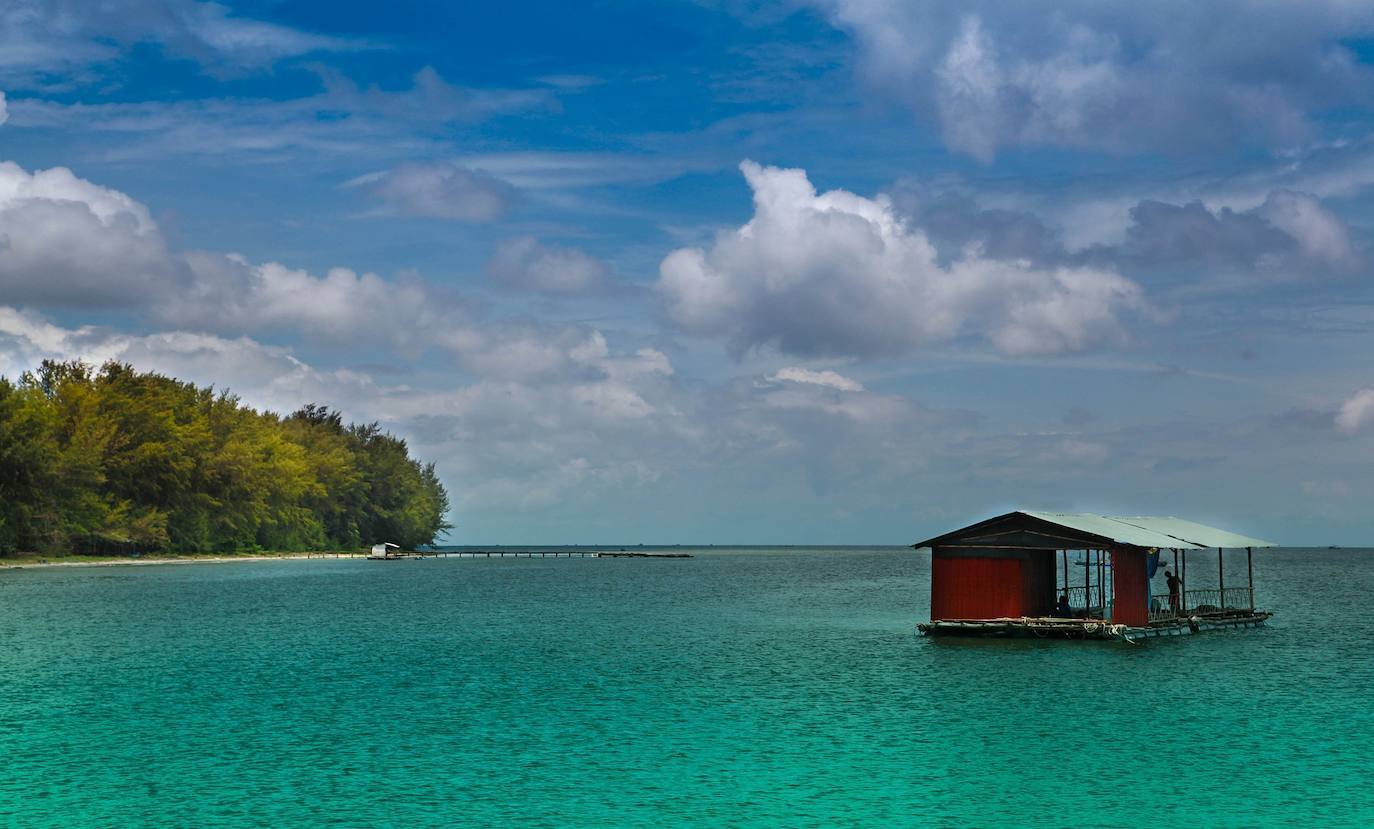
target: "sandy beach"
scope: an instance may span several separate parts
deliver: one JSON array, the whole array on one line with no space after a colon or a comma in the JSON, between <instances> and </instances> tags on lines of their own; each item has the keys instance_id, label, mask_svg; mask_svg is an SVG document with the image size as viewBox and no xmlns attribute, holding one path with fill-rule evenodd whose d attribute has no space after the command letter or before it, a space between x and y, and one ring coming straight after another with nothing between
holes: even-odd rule
<instances>
[{"instance_id":1,"label":"sandy beach","mask_svg":"<svg viewBox=\"0 0 1374 829\"><path fill-rule=\"evenodd\" d=\"M228 554L171 556L112 556L108 557L86 556L55 557L19 556L12 558L0 558L0 570L63 567L91 567L223 563L272 560L362 558L367 554L360 552L346 553L292 552L288 553L267 553L232 555Z\"/></svg>"}]
</instances>

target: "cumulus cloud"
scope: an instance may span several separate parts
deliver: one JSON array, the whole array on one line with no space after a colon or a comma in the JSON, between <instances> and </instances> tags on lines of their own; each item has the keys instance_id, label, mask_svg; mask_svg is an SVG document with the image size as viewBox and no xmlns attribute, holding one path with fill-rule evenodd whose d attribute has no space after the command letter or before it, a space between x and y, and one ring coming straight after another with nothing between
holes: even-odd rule
<instances>
[{"instance_id":1,"label":"cumulus cloud","mask_svg":"<svg viewBox=\"0 0 1374 829\"><path fill-rule=\"evenodd\" d=\"M1346 267L1357 264L1358 258L1354 250L1346 224L1311 195L1289 191L1274 191L1255 212L1294 240L1298 248L1309 260L1327 263L1337 267Z\"/></svg>"},{"instance_id":2,"label":"cumulus cloud","mask_svg":"<svg viewBox=\"0 0 1374 829\"><path fill-rule=\"evenodd\" d=\"M347 268L332 268L320 275L274 262L254 263L239 255L195 251L183 255L192 278L189 284L174 296L163 297L149 308L152 316L165 324L197 327L219 332L268 331L288 330L326 341L351 341L363 336L374 345L404 347L423 340L425 327L467 320L463 303L446 297L418 278L386 279L374 273L360 273Z\"/></svg>"},{"instance_id":3,"label":"cumulus cloud","mask_svg":"<svg viewBox=\"0 0 1374 829\"><path fill-rule=\"evenodd\" d=\"M963 428L970 419L933 411L899 397L836 389L827 385L747 376L720 384L678 384L668 356L652 348L616 348L598 331L563 341L563 368L552 374L467 377L450 372L426 375L424 382L387 383L358 370L329 370L302 360L289 349L246 338L177 331L131 334L91 327L67 328L33 313L0 307L0 371L10 377L44 359L127 360L137 366L232 390L252 405L287 412L306 402L324 402L354 420L375 421L408 439L419 456L435 461L452 487L457 518L478 514L488 526L510 517L513 532L537 522L556 522L562 511L585 512L589 505L645 497L674 500L676 492L711 490L726 498L769 481L776 488L779 475L802 496L887 487L924 467L931 458L933 435ZM605 529L624 532L624 516L616 514ZM738 480L737 489L722 486L721 480Z\"/></svg>"},{"instance_id":4,"label":"cumulus cloud","mask_svg":"<svg viewBox=\"0 0 1374 829\"><path fill-rule=\"evenodd\" d=\"M166 325L198 328L224 334L252 333L302 335L316 341L339 343L366 342L369 348L392 350L412 357L433 349L448 355L458 367L476 377L531 382L556 378L590 376L609 369L596 355L605 356L605 344L598 332L581 326L485 318L473 302L415 277L389 279L340 267L318 274L272 262L256 264L240 256L194 251L186 256L193 279L190 287L152 309L153 317Z\"/></svg>"},{"instance_id":5,"label":"cumulus cloud","mask_svg":"<svg viewBox=\"0 0 1374 829\"><path fill-rule=\"evenodd\" d=\"M1335 417L1335 424L1338 430L1345 434L1354 434L1374 423L1374 388L1367 388L1359 391L1342 403Z\"/></svg>"},{"instance_id":6,"label":"cumulus cloud","mask_svg":"<svg viewBox=\"0 0 1374 829\"><path fill-rule=\"evenodd\" d=\"M1126 241L1118 246L1099 247L1094 253L1116 261L1147 265L1190 263L1236 268L1303 277L1315 272L1346 271L1360 263L1346 224L1311 195L1287 191L1275 191L1260 205L1250 210L1212 209L1197 201L1181 205L1145 200L1133 207Z\"/></svg>"},{"instance_id":7,"label":"cumulus cloud","mask_svg":"<svg viewBox=\"0 0 1374 829\"><path fill-rule=\"evenodd\" d=\"M1007 4L983 0L954 4L925 0L811 0L857 40L861 72L874 87L938 122L948 146L986 161L1004 146L1055 145L1119 151L1167 151L1200 146L1229 147L1238 142L1283 147L1313 134L1311 113L1367 102L1371 71L1345 44L1374 32L1374 10L1339 0L1304 3L1269 3L1260 8L1239 0L1199 4L1180 1L1153 5L1105 4L1083 0Z\"/></svg>"},{"instance_id":8,"label":"cumulus cloud","mask_svg":"<svg viewBox=\"0 0 1374 829\"><path fill-rule=\"evenodd\" d=\"M649 348L621 352L609 347L603 335L595 331L564 341L563 372L538 377L500 371L474 378L447 372L415 386L382 384L363 370L319 368L295 356L289 347L265 344L257 340L181 330L134 334L88 326L66 328L32 312L0 306L0 375L14 377L45 359L80 360L97 365L111 359L234 392L251 405L286 413L307 402L323 402L357 420L380 420L385 426L417 441L424 457L436 459L450 480L481 480L506 496L525 491L507 503L537 503L574 492L638 484L656 477L668 465L650 449L655 441L687 439L671 380L674 371L666 355ZM483 502L490 490L486 486L454 488L469 501Z\"/></svg>"},{"instance_id":9,"label":"cumulus cloud","mask_svg":"<svg viewBox=\"0 0 1374 829\"><path fill-rule=\"evenodd\" d=\"M987 259L1031 262L1041 266L1093 266L1156 278L1161 268L1185 274L1190 282L1209 281L1234 285L1238 274L1273 282L1355 273L1365 261L1345 220L1312 194L1285 189L1273 189L1246 208L1195 200L1180 203L1158 199L1130 201L1122 210L1125 222L1116 239L1075 247L1068 241L1068 227L1030 210L982 206L967 192L931 190L919 182L907 181L893 189L893 203L904 217L924 231L946 265L971 248Z\"/></svg>"},{"instance_id":10,"label":"cumulus cloud","mask_svg":"<svg viewBox=\"0 0 1374 829\"><path fill-rule=\"evenodd\" d=\"M610 286L610 269L604 262L577 249L547 246L531 236L522 236L500 242L486 267L487 276L495 283L504 287L549 295L563 296L605 292Z\"/></svg>"},{"instance_id":11,"label":"cumulus cloud","mask_svg":"<svg viewBox=\"0 0 1374 829\"><path fill-rule=\"evenodd\" d=\"M285 347L267 345L246 337L225 338L197 332L175 331L133 334L87 326L65 328L35 313L0 306L0 375L14 377L45 359L80 360L96 366L112 360L238 393L251 405L287 412L312 399L352 400L362 397L360 391L369 381L353 371L319 371L293 356Z\"/></svg>"},{"instance_id":12,"label":"cumulus cloud","mask_svg":"<svg viewBox=\"0 0 1374 829\"><path fill-rule=\"evenodd\" d=\"M7 302L39 308L129 309L173 331L196 330L231 338L247 334L334 343L361 343L414 356L434 348L450 356L460 368L480 377L530 379L568 373L579 376L607 370L607 365L585 356L596 351L596 333L582 326L487 320L472 301L413 276L395 278L339 267L316 273L275 262L256 263L234 253L169 250L146 207L122 193L95 185L62 168L28 173L10 162L0 164L0 287ZM587 269L579 253L556 250L535 251L534 266L551 272L536 275L551 281L560 262ZM582 273L568 287L587 287L591 273Z\"/></svg>"},{"instance_id":13,"label":"cumulus cloud","mask_svg":"<svg viewBox=\"0 0 1374 829\"><path fill-rule=\"evenodd\" d=\"M984 208L969 194L953 191L927 192L917 182L907 181L898 185L891 194L894 204L911 223L921 227L940 255L942 263L951 260L968 248L976 248L986 258L1004 260L1025 260L1041 264L1067 261L1066 250L1060 233L1049 221L1029 211L1000 208Z\"/></svg>"},{"instance_id":14,"label":"cumulus cloud","mask_svg":"<svg viewBox=\"0 0 1374 829\"><path fill-rule=\"evenodd\" d=\"M126 195L79 178L63 167L29 173L12 162L0 162L0 289L8 302L67 308L128 307L173 290L183 273L170 256L161 234L146 208Z\"/></svg>"},{"instance_id":15,"label":"cumulus cloud","mask_svg":"<svg viewBox=\"0 0 1374 829\"><path fill-rule=\"evenodd\" d=\"M801 356L876 356L904 354L924 345L968 336L982 338L1009 355L1048 354L1082 349L1122 337L1121 312L1150 310L1138 285L1111 271L1092 267L1036 267L1030 262L991 260L970 249L945 266L924 232L905 223L885 195L872 199L839 190L818 194L802 170L765 167L746 161L740 166L754 194L755 216L739 230L720 233L710 248L681 248L662 261L658 286L669 317L686 332L723 338L737 351L766 346Z\"/></svg>"},{"instance_id":16,"label":"cumulus cloud","mask_svg":"<svg viewBox=\"0 0 1374 829\"><path fill-rule=\"evenodd\" d=\"M401 343L422 323L438 324L446 313L460 316L464 307L418 279L387 280L377 275L338 267L319 275L273 262L257 264L233 254L170 250L146 207L121 192L101 187L60 168L28 173L13 163L0 163L0 283L6 302L43 308L135 309L167 325L231 333L289 328L324 339L348 339L370 330L376 342Z\"/></svg>"},{"instance_id":17,"label":"cumulus cloud","mask_svg":"<svg viewBox=\"0 0 1374 829\"><path fill-rule=\"evenodd\" d=\"M491 221L505 214L517 199L516 190L507 183L486 173L451 164L405 164L387 171L365 175L348 182L346 186L358 189L381 203L384 212L401 215L439 218L471 222Z\"/></svg>"}]
</instances>

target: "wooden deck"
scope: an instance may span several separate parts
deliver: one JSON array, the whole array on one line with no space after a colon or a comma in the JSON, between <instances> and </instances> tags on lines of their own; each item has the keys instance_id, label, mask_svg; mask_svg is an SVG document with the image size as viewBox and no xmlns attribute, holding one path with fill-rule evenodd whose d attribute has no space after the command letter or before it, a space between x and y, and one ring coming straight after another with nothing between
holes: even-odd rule
<instances>
[{"instance_id":1,"label":"wooden deck","mask_svg":"<svg viewBox=\"0 0 1374 829\"><path fill-rule=\"evenodd\" d=\"M1187 635L1208 631L1260 627L1273 615L1264 611L1231 611L1222 613L1189 616L1156 621L1142 627L1119 624L1090 619L1071 619L1052 617L1031 617L932 621L918 625L918 630L925 635L935 637L1012 638L1136 641L1140 639Z\"/></svg>"},{"instance_id":2,"label":"wooden deck","mask_svg":"<svg viewBox=\"0 0 1374 829\"><path fill-rule=\"evenodd\" d=\"M433 551L406 553L398 553L385 557L366 557L370 560L381 561L391 561L405 559L451 558L550 558L693 558L691 553L673 553L581 550L493 550L489 551L473 550L465 551Z\"/></svg>"}]
</instances>

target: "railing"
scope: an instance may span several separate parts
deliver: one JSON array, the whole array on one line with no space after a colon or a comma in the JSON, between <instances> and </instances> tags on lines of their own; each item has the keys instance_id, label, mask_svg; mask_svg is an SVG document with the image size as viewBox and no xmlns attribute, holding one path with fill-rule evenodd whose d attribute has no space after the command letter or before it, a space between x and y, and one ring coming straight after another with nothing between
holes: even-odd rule
<instances>
[{"instance_id":1,"label":"railing","mask_svg":"<svg viewBox=\"0 0 1374 829\"><path fill-rule=\"evenodd\" d=\"M1155 620L1202 613L1219 612L1225 610L1254 610L1253 591L1250 587L1234 587L1222 590L1214 589L1201 589L1184 591L1180 598L1181 606L1177 608L1172 607L1169 593L1152 594L1150 601L1150 619Z\"/></svg>"},{"instance_id":2,"label":"railing","mask_svg":"<svg viewBox=\"0 0 1374 829\"><path fill-rule=\"evenodd\" d=\"M1169 593L1153 594L1150 599L1150 611L1149 616L1150 620L1171 618L1181 614L1181 608L1177 608L1171 605Z\"/></svg>"},{"instance_id":3,"label":"railing","mask_svg":"<svg viewBox=\"0 0 1374 829\"><path fill-rule=\"evenodd\" d=\"M1253 589L1249 587L1234 587L1223 590L1223 601L1222 608L1227 609L1239 609L1254 610L1254 604Z\"/></svg>"},{"instance_id":4,"label":"railing","mask_svg":"<svg viewBox=\"0 0 1374 829\"><path fill-rule=\"evenodd\" d=\"M1216 611L1222 609L1222 591L1215 589L1186 590L1183 595L1183 605L1185 610L1202 613Z\"/></svg>"},{"instance_id":5,"label":"railing","mask_svg":"<svg viewBox=\"0 0 1374 829\"><path fill-rule=\"evenodd\" d=\"M1085 614L1093 616L1101 616L1103 611L1098 585L1094 584L1090 588L1081 585L1064 588L1059 588L1056 592L1056 600L1067 593L1071 616L1080 617Z\"/></svg>"}]
</instances>

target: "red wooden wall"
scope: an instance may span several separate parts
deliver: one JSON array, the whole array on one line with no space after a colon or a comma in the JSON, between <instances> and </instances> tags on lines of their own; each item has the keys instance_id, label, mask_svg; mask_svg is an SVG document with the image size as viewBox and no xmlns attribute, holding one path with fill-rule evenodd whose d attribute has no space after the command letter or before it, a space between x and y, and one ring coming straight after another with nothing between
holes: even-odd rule
<instances>
[{"instance_id":1,"label":"red wooden wall","mask_svg":"<svg viewBox=\"0 0 1374 829\"><path fill-rule=\"evenodd\" d=\"M1056 550L1028 550L1022 566L1023 590L1022 615L1031 616L1052 616L1055 611L1057 579Z\"/></svg>"},{"instance_id":2,"label":"red wooden wall","mask_svg":"<svg viewBox=\"0 0 1374 829\"><path fill-rule=\"evenodd\" d=\"M1022 562L1016 559L983 557L947 558L937 556L932 559L931 598L931 620L952 619L980 619L1022 616L1026 590L1022 577Z\"/></svg>"},{"instance_id":3,"label":"red wooden wall","mask_svg":"<svg viewBox=\"0 0 1374 829\"><path fill-rule=\"evenodd\" d=\"M1149 621L1148 598L1149 587L1146 572L1146 553L1141 549L1114 549L1112 553L1113 595L1113 622L1135 626L1145 626Z\"/></svg>"}]
</instances>

